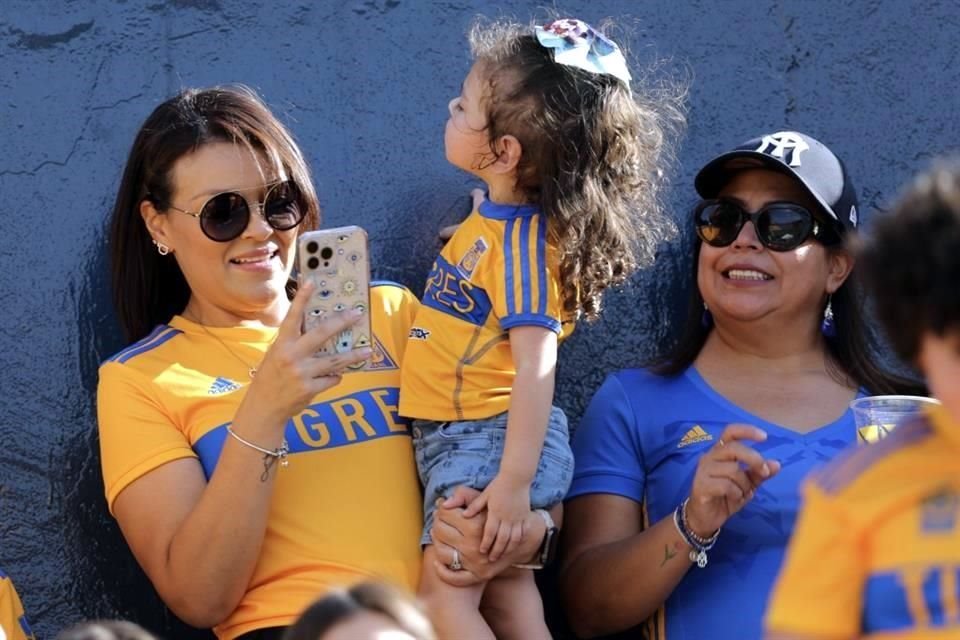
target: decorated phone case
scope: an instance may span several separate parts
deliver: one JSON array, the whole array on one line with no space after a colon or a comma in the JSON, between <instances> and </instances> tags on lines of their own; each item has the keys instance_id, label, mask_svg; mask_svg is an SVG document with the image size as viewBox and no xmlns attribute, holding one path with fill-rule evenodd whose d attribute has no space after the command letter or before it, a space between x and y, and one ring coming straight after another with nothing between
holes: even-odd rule
<instances>
[{"instance_id":1,"label":"decorated phone case","mask_svg":"<svg viewBox=\"0 0 960 640\"><path fill-rule=\"evenodd\" d=\"M370 346L372 342L372 333L369 306L369 287L370 283L367 234L364 229L357 226L347 226L332 229L304 232L298 240L298 262L300 282L311 280L314 284L314 291L304 313L303 323L304 331L310 330L330 314L340 313L356 308L363 309L363 315L355 324L341 332L319 350L317 355L331 355ZM367 369L370 361L364 361L348 367L353 371Z\"/></svg>"}]
</instances>

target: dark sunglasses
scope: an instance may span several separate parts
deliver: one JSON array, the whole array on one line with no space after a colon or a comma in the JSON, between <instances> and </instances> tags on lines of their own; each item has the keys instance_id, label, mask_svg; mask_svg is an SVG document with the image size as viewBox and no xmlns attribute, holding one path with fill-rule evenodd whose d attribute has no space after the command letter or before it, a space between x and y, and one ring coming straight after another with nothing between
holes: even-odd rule
<instances>
[{"instance_id":1,"label":"dark sunglasses","mask_svg":"<svg viewBox=\"0 0 960 640\"><path fill-rule=\"evenodd\" d=\"M198 218L201 230L210 239L217 242L228 242L242 235L249 224L252 206L258 205L261 214L272 228L279 231L289 230L300 224L308 208L300 189L294 181L286 181L271 186L267 191L261 203L251 203L239 192L226 192L217 194L208 199L198 212L193 212L171 205L167 208Z\"/></svg>"},{"instance_id":2,"label":"dark sunglasses","mask_svg":"<svg viewBox=\"0 0 960 640\"><path fill-rule=\"evenodd\" d=\"M711 199L700 202L694 210L694 218L697 234L703 242L715 247L725 247L734 242L746 222L750 221L753 225L758 239L763 246L773 251L783 252L795 249L812 237L824 244L833 244L839 239L807 209L799 205L787 202L768 203L757 212L747 212L736 202L723 199Z\"/></svg>"}]
</instances>

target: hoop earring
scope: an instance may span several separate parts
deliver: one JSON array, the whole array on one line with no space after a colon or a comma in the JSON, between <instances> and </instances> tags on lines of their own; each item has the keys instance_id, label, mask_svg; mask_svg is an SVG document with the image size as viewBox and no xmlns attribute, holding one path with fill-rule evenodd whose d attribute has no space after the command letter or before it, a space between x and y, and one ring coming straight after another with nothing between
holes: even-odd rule
<instances>
[{"instance_id":1,"label":"hoop earring","mask_svg":"<svg viewBox=\"0 0 960 640\"><path fill-rule=\"evenodd\" d=\"M166 245L162 243L152 239L152 243L156 246L158 253L162 256L166 256L171 252L170 248Z\"/></svg>"}]
</instances>

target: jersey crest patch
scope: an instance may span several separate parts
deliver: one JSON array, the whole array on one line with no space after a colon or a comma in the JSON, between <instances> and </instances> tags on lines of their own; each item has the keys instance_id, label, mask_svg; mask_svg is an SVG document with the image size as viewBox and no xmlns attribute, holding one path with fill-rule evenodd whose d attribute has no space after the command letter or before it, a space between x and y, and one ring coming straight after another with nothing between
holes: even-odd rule
<instances>
[{"instance_id":1,"label":"jersey crest patch","mask_svg":"<svg viewBox=\"0 0 960 640\"><path fill-rule=\"evenodd\" d=\"M952 532L956 529L960 507L960 495L953 491L945 488L924 499L921 508L921 524L923 532L927 534L948 533Z\"/></svg>"},{"instance_id":2,"label":"jersey crest patch","mask_svg":"<svg viewBox=\"0 0 960 640\"><path fill-rule=\"evenodd\" d=\"M708 433L699 425L696 425L688 430L678 443L677 448L682 448L696 443L712 441L713 437Z\"/></svg>"},{"instance_id":3,"label":"jersey crest patch","mask_svg":"<svg viewBox=\"0 0 960 640\"><path fill-rule=\"evenodd\" d=\"M208 389L207 395L213 396L220 395L234 391L242 387L240 384L234 381L221 377L217 377Z\"/></svg>"},{"instance_id":4,"label":"jersey crest patch","mask_svg":"<svg viewBox=\"0 0 960 640\"><path fill-rule=\"evenodd\" d=\"M474 271L481 257L488 250L488 245L483 237L479 237L472 246L461 259L456 266L457 271L465 278L469 279Z\"/></svg>"},{"instance_id":5,"label":"jersey crest patch","mask_svg":"<svg viewBox=\"0 0 960 640\"><path fill-rule=\"evenodd\" d=\"M397 365L375 335L371 346L372 352L369 365L367 370L385 370L398 369Z\"/></svg>"}]
</instances>

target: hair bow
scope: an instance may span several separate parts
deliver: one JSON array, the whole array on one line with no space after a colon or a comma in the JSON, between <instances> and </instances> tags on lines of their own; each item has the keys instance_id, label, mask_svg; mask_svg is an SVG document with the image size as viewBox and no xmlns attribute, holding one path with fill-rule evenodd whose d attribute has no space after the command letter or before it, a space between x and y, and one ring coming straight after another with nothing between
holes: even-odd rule
<instances>
[{"instance_id":1,"label":"hair bow","mask_svg":"<svg viewBox=\"0 0 960 640\"><path fill-rule=\"evenodd\" d=\"M560 64L576 67L594 73L612 75L625 83L629 87L631 77L625 59L618 45L586 23L577 19L561 19L552 22L543 27L535 27L535 34L540 45L553 51L555 61Z\"/></svg>"}]
</instances>

